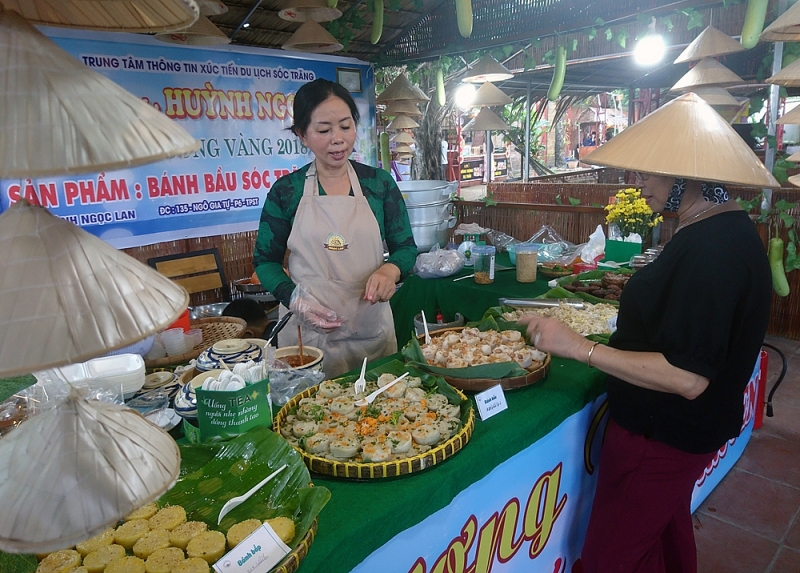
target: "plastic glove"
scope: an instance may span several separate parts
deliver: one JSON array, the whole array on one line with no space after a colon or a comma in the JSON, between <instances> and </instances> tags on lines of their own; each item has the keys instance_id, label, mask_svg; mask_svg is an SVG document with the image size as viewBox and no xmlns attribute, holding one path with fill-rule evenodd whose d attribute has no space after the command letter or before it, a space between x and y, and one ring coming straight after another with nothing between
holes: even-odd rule
<instances>
[{"instance_id":1,"label":"plastic glove","mask_svg":"<svg viewBox=\"0 0 800 573\"><path fill-rule=\"evenodd\" d=\"M331 332L343 324L343 319L337 316L336 312L324 306L302 285L298 285L291 294L289 309L302 320L304 324L310 327L318 332L327 333Z\"/></svg>"}]
</instances>

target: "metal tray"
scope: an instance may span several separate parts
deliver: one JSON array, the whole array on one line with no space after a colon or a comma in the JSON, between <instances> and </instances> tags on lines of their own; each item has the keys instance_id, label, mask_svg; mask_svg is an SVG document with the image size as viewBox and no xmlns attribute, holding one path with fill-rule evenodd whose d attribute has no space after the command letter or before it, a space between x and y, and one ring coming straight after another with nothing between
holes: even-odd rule
<instances>
[{"instance_id":1,"label":"metal tray","mask_svg":"<svg viewBox=\"0 0 800 573\"><path fill-rule=\"evenodd\" d=\"M577 309L585 309L585 302L581 299L519 299L502 297L498 299L498 303L502 306L508 306L518 308L542 308L558 306L562 304L566 304Z\"/></svg>"}]
</instances>

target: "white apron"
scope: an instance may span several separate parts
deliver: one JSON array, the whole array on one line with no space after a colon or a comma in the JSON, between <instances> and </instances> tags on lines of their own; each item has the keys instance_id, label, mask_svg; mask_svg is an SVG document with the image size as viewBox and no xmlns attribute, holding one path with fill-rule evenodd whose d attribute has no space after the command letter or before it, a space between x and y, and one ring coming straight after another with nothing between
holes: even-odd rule
<instances>
[{"instance_id":1,"label":"white apron","mask_svg":"<svg viewBox=\"0 0 800 573\"><path fill-rule=\"evenodd\" d=\"M396 352L397 348L392 312L389 303L371 304L363 299L368 277L383 264L383 247L379 226L362 190L352 165L348 162L348 170L353 196L319 196L315 162L309 168L305 180L303 196L300 200L287 245L289 252L288 267L291 278L298 285L302 285L324 305L345 319L345 323L333 332L325 334L302 327L303 344L324 350L324 372L329 379L360 366L365 356L371 361ZM297 345L297 317L293 316L280 335L281 346ZM281 316L288 310L281 306Z\"/></svg>"}]
</instances>

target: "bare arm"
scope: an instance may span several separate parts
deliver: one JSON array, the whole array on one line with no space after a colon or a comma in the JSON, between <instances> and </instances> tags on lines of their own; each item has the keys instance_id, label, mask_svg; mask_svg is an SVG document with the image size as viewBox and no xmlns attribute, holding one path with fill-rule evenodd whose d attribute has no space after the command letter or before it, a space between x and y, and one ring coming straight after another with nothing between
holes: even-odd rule
<instances>
[{"instance_id":1,"label":"bare arm","mask_svg":"<svg viewBox=\"0 0 800 573\"><path fill-rule=\"evenodd\" d=\"M671 365L661 353L624 351L591 342L554 319L541 317L526 317L519 322L527 325L528 335L538 349L564 357L587 363L591 352L591 365L615 377L642 388L677 394L691 401L704 392L710 381L706 378Z\"/></svg>"}]
</instances>

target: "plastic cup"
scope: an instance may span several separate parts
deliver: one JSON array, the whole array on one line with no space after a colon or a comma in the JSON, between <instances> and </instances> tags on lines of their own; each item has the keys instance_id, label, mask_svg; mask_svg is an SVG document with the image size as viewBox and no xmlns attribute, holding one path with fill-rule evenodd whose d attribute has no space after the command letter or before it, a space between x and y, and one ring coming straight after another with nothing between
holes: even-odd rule
<instances>
[{"instance_id":1,"label":"plastic cup","mask_svg":"<svg viewBox=\"0 0 800 573\"><path fill-rule=\"evenodd\" d=\"M174 356L186 353L186 338L182 328L174 328L166 330L161 333L161 340L168 356Z\"/></svg>"},{"instance_id":2,"label":"plastic cup","mask_svg":"<svg viewBox=\"0 0 800 573\"><path fill-rule=\"evenodd\" d=\"M202 344L203 338L203 334L202 329L189 329L185 334L189 341L189 344L191 344L191 348L194 348Z\"/></svg>"}]
</instances>

